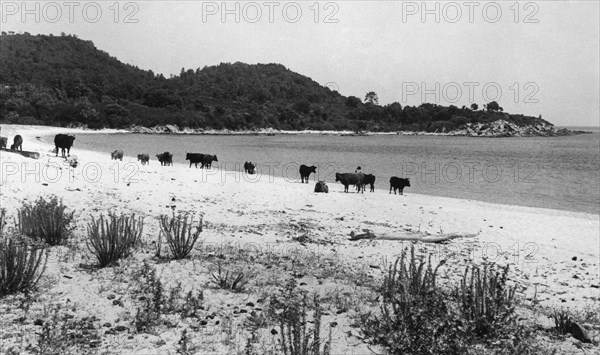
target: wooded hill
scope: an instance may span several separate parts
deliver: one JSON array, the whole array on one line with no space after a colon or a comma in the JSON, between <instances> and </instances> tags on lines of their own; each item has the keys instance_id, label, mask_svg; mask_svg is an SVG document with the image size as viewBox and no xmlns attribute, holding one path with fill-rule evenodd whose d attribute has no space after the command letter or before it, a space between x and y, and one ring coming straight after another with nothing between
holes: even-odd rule
<instances>
[{"instance_id":1,"label":"wooded hill","mask_svg":"<svg viewBox=\"0 0 600 355\"><path fill-rule=\"evenodd\" d=\"M191 128L243 130L266 128L289 130L416 131L440 132L457 129L467 123L485 123L502 119L520 126L549 123L539 118L503 113L497 103L489 103L483 111L477 107L448 107L427 103L416 107L402 106L398 103L381 106L376 103L376 94L371 92L364 100L353 96L345 97L305 76L293 72L279 64L261 64L227 63L195 69L182 69L180 75L168 78L124 63L95 47L93 43L70 35L53 36L3 33L0 37L0 123L59 125L86 125L91 128L127 128L133 125L148 127L168 124Z\"/></svg>"}]
</instances>

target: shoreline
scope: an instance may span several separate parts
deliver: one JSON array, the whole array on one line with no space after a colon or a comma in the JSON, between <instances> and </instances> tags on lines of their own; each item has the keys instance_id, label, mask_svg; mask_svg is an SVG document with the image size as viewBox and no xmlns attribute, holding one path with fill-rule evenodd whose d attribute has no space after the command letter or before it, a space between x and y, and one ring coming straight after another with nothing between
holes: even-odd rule
<instances>
[{"instance_id":1,"label":"shoreline","mask_svg":"<svg viewBox=\"0 0 600 355\"><path fill-rule=\"evenodd\" d=\"M54 148L51 144L40 141L39 138L43 136L51 136L58 133L77 134L136 134L125 130L112 129L94 130L90 132L88 129L78 128L66 128L50 126L10 125L4 125L11 132L15 132L18 130L21 135L30 142L34 141L45 146L46 151ZM418 193L406 192L412 195L445 199L458 203L465 202L479 203L488 205L489 207L496 206L500 208L503 206L511 208L521 208L525 211L532 212L539 210L538 213L556 215L563 215L566 213L575 216L579 215L580 218L598 219L600 215L595 213L552 208L548 208L533 206L528 206L515 204L490 202L476 199L467 199L422 193ZM85 155L94 155L98 161L105 161L107 152L103 152L91 150L78 149L74 146L75 152L72 154L77 158L77 152L81 152ZM273 179L287 184L291 183L289 178L281 177L283 176L258 175L258 183L264 176L268 179ZM221 169L216 169L219 173L209 175L226 174L232 179L230 172L240 174L233 179L244 179L243 171L226 169L222 171L229 173L220 173ZM184 168L189 169L187 163L178 162L174 162L173 165L179 168ZM375 191L388 191L388 188L376 188ZM129 155L124 156L136 161L137 157ZM315 181L311 181L307 186L314 187ZM339 185L337 183L330 184L330 188ZM204 174L204 169L193 169L199 171ZM29 133L23 134L22 130ZM112 163L117 161L108 160ZM252 181L257 179L249 179Z\"/></svg>"},{"instance_id":2,"label":"shoreline","mask_svg":"<svg viewBox=\"0 0 600 355\"><path fill-rule=\"evenodd\" d=\"M366 131L362 132L346 131L330 131L308 130L297 131L277 130L270 128L264 128L256 130L250 130L232 131L227 129L219 130L212 130L184 128L180 129L172 125L159 126L151 128L136 126L125 129L115 129L105 128L96 130L85 127L70 127L44 126L9 124L1 124L5 126L36 127L41 127L48 128L51 132L62 131L69 131L73 133L92 134L153 134L176 135L202 135L219 136L264 136L287 135L324 135L347 136L386 136L390 135L409 136L425 136L487 138L511 138L558 137L568 135L591 134L598 133L592 130L579 130L557 126L555 130L566 133L558 134L550 134L540 135L536 134L526 135L512 135L506 132L487 134L472 134L461 131L439 132L413 131L400 131L378 132Z\"/></svg>"},{"instance_id":3,"label":"shoreline","mask_svg":"<svg viewBox=\"0 0 600 355\"><path fill-rule=\"evenodd\" d=\"M81 133L76 130L4 127L3 134L23 134L25 150L38 150L42 156L37 160L0 150L3 170L0 191L0 203L7 210L9 226L13 224L18 209L26 202L55 195L75 214L75 234L69 247L53 247L36 304L38 308L67 299L77 317L94 315L103 322L130 327L128 315L135 314L136 309L125 290L135 277L133 271L146 261L155 268L167 291L181 281L185 291L203 289L205 306L222 320L231 314L233 305L242 309L247 303L275 293L287 278L302 273L302 289L325 296L348 292L348 299L360 299L365 280L380 280L390 262L413 245L419 257L431 257L434 263L443 263L439 281L449 283L461 278L465 267L493 265L510 267L509 282L517 286L517 296L526 305L518 311L519 316L530 318L528 304L534 306L543 324L552 324L551 312L564 307L581 310L593 307L599 300L600 219L598 215L417 194L407 191L404 196L382 193L344 193L341 185L330 184L329 194L313 193L314 184L289 183L282 178L274 178L272 182L254 182L242 179L241 173L225 180L202 169L190 169L182 162L164 168L155 162L142 167L134 158L127 156L121 161L113 161L106 153L77 149L70 152L78 157L79 167L71 169L63 158L51 152L53 146L34 137L58 133ZM141 249L117 267L90 271L88 266L94 261L85 246L87 227L91 220L107 213L122 213L145 218ZM191 259L166 262L154 258L159 216L190 210L203 216L202 240ZM366 353L370 350L350 333L356 331L347 312L337 313L334 307L325 320L337 324L333 353ZM239 268L254 275L245 293L225 292L210 286L211 273L221 261L231 270ZM366 229L377 236L437 236L450 233L471 234L476 237L455 239L443 245L382 239L350 241L350 233L361 233ZM148 353L148 340L146 334L131 333L124 351L128 353ZM176 334L163 333L155 339L167 339L159 346L162 352L175 349L182 325ZM11 315L0 322L7 330L25 326L12 322L22 314L13 307L6 312ZM114 295L125 300L124 306L114 306ZM207 340L208 345L219 344L218 335ZM17 337L5 339L8 346L18 341ZM33 334L34 325L26 324L28 334ZM34 309L30 318L41 317ZM243 315L233 321L244 321Z\"/></svg>"}]
</instances>

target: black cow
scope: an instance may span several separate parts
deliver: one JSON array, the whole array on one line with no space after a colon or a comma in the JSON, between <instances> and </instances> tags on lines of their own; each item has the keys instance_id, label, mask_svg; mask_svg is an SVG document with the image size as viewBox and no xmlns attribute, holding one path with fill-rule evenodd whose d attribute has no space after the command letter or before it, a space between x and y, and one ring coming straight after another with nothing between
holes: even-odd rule
<instances>
[{"instance_id":1,"label":"black cow","mask_svg":"<svg viewBox=\"0 0 600 355\"><path fill-rule=\"evenodd\" d=\"M202 164L203 159L205 155L206 154L196 153L186 153L186 160L189 160L190 162L190 166L189 164L190 169L193 163L197 169L198 167L198 163Z\"/></svg>"},{"instance_id":2,"label":"black cow","mask_svg":"<svg viewBox=\"0 0 600 355\"><path fill-rule=\"evenodd\" d=\"M402 194L403 196L403 191L404 187L411 187L410 182L408 178L401 178L394 176L390 178L390 195L393 187L394 193L395 194L396 194L396 190L399 190L401 196Z\"/></svg>"},{"instance_id":3,"label":"black cow","mask_svg":"<svg viewBox=\"0 0 600 355\"><path fill-rule=\"evenodd\" d=\"M123 156L124 154L123 150L116 150L111 153L111 160L123 160Z\"/></svg>"},{"instance_id":4,"label":"black cow","mask_svg":"<svg viewBox=\"0 0 600 355\"><path fill-rule=\"evenodd\" d=\"M148 154L138 154L137 156L139 162L140 160L142 165L149 164L149 162L150 158Z\"/></svg>"},{"instance_id":5,"label":"black cow","mask_svg":"<svg viewBox=\"0 0 600 355\"><path fill-rule=\"evenodd\" d=\"M70 156L70 149L73 145L74 139L75 141L75 136L72 135L58 134L55 137L54 141L56 150L56 156L58 156L59 147L62 151L62 157L65 157L65 148L67 152L67 156Z\"/></svg>"},{"instance_id":6,"label":"black cow","mask_svg":"<svg viewBox=\"0 0 600 355\"><path fill-rule=\"evenodd\" d=\"M6 137L0 137L0 148L5 149L7 146L8 142L8 138Z\"/></svg>"},{"instance_id":7,"label":"black cow","mask_svg":"<svg viewBox=\"0 0 600 355\"><path fill-rule=\"evenodd\" d=\"M370 174L366 174L364 180L363 190L364 190L364 186L368 184L370 185L370 192L374 192L374 186L376 178L374 175Z\"/></svg>"},{"instance_id":8,"label":"black cow","mask_svg":"<svg viewBox=\"0 0 600 355\"><path fill-rule=\"evenodd\" d=\"M316 169L318 169L314 166L311 166L309 167L303 164L303 165L300 166L299 171L299 172L301 176L301 183L305 183L304 182L308 183L309 181L309 177L311 173L316 173Z\"/></svg>"},{"instance_id":9,"label":"black cow","mask_svg":"<svg viewBox=\"0 0 600 355\"><path fill-rule=\"evenodd\" d=\"M23 139L21 135L16 135L14 138L13 145L11 145L10 149L13 150L21 150L22 152L22 147Z\"/></svg>"},{"instance_id":10,"label":"black cow","mask_svg":"<svg viewBox=\"0 0 600 355\"><path fill-rule=\"evenodd\" d=\"M168 152L165 152L157 155L156 156L161 163L161 166L168 166L173 164L172 161L173 154L172 154Z\"/></svg>"},{"instance_id":11,"label":"black cow","mask_svg":"<svg viewBox=\"0 0 600 355\"><path fill-rule=\"evenodd\" d=\"M244 165L244 169L246 173L251 175L256 173L255 169L256 167L254 163L246 161Z\"/></svg>"},{"instance_id":12,"label":"black cow","mask_svg":"<svg viewBox=\"0 0 600 355\"><path fill-rule=\"evenodd\" d=\"M315 186L314 191L314 192L319 193L328 193L328 187L324 181L318 181Z\"/></svg>"},{"instance_id":13,"label":"black cow","mask_svg":"<svg viewBox=\"0 0 600 355\"><path fill-rule=\"evenodd\" d=\"M336 182L339 181L345 186L344 192L348 192L348 185L355 185L358 187L358 191L364 191L363 187L365 175L361 173L336 173Z\"/></svg>"},{"instance_id":14,"label":"black cow","mask_svg":"<svg viewBox=\"0 0 600 355\"><path fill-rule=\"evenodd\" d=\"M201 168L211 168L212 164L213 161L218 162L217 156L215 155L207 155L209 154L203 156Z\"/></svg>"}]
</instances>

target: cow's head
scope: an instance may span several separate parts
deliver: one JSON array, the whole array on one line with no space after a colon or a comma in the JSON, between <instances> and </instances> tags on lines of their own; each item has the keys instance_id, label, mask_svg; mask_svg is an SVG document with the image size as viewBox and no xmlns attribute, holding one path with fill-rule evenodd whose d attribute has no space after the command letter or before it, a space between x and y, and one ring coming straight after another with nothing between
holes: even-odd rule
<instances>
[{"instance_id":1,"label":"cow's head","mask_svg":"<svg viewBox=\"0 0 600 355\"><path fill-rule=\"evenodd\" d=\"M313 173L317 173L316 172L317 167L313 165L314 166L309 167L309 172Z\"/></svg>"},{"instance_id":2,"label":"cow's head","mask_svg":"<svg viewBox=\"0 0 600 355\"><path fill-rule=\"evenodd\" d=\"M340 181L341 175L340 173L336 173L335 175L336 177L335 181L338 182L336 181Z\"/></svg>"}]
</instances>

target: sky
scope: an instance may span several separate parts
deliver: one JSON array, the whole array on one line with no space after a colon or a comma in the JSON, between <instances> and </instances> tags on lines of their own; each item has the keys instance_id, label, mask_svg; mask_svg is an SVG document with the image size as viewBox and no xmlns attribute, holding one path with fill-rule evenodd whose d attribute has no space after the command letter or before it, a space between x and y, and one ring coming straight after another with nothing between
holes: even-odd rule
<instances>
[{"instance_id":1,"label":"sky","mask_svg":"<svg viewBox=\"0 0 600 355\"><path fill-rule=\"evenodd\" d=\"M226 62L279 63L296 72L338 91L343 95L363 98L369 90L377 93L380 104L398 102L404 106L428 102L459 107L496 101L508 112L539 116L559 126L600 126L600 1L356 1L130 1L2 1L0 5L0 26L2 31L27 32L34 34L74 34L122 61L166 76L178 75L182 69L195 69Z\"/></svg>"}]
</instances>

